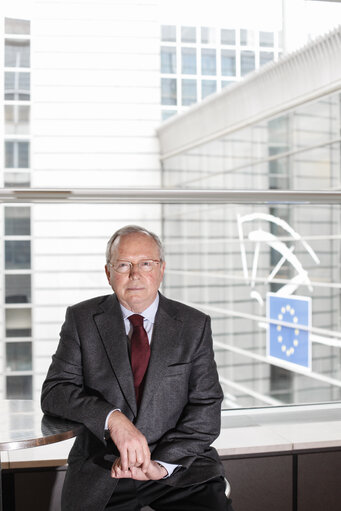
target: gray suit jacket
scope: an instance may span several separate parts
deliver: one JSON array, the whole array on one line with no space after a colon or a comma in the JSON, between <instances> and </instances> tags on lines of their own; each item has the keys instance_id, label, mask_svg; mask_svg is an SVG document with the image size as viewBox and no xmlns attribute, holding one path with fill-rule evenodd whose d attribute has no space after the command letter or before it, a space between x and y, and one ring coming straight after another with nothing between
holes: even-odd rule
<instances>
[{"instance_id":1,"label":"gray suit jacket","mask_svg":"<svg viewBox=\"0 0 341 511\"><path fill-rule=\"evenodd\" d=\"M65 321L62 327L60 342L42 388L42 408L45 413L81 422L87 427L77 438L69 456L69 464L63 490L62 511L100 511L104 508L118 482L109 476L112 463L119 454L113 442L104 438L104 425L107 414L114 408L119 408L146 437L154 459L181 465L173 475L161 481L160 484L183 486L195 484L223 474L223 469L216 452L210 445L220 432L220 405L223 397L213 356L210 318L199 311L166 298L160 294L159 308L156 315L151 345L151 355L140 407L137 411L125 329L120 307L115 295L102 296L81 303L68 308Z\"/></svg>"}]
</instances>

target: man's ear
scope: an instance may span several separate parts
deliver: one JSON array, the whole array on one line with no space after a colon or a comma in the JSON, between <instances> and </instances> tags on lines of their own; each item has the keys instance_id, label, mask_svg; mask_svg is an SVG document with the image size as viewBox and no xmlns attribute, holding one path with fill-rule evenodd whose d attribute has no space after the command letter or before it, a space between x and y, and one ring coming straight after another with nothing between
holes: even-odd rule
<instances>
[{"instance_id":1,"label":"man's ear","mask_svg":"<svg viewBox=\"0 0 341 511\"><path fill-rule=\"evenodd\" d=\"M104 267L107 279L110 285L110 271L109 266L107 263Z\"/></svg>"}]
</instances>

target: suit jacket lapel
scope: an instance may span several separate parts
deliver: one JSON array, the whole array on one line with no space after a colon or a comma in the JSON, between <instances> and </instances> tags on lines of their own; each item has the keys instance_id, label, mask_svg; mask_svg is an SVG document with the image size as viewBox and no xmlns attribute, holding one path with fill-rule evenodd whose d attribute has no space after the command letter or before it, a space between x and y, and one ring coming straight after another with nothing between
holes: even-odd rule
<instances>
[{"instance_id":1,"label":"suit jacket lapel","mask_svg":"<svg viewBox=\"0 0 341 511\"><path fill-rule=\"evenodd\" d=\"M110 295L105 301L101 303L100 308L94 316L94 320L97 326L98 330L114 372L119 382L123 394L135 417L137 410L134 387L133 379L128 351L127 338L121 311L118 300L114 295Z\"/></svg>"},{"instance_id":2,"label":"suit jacket lapel","mask_svg":"<svg viewBox=\"0 0 341 511\"><path fill-rule=\"evenodd\" d=\"M143 394L139 411L138 420L142 420L143 413L148 414L148 404L155 395L159 385L167 371L170 361L176 360L177 341L179 338L179 334L182 327L182 322L178 320L176 316L177 310L167 299L160 294L160 301L158 310L155 318L155 322L153 332L151 348L151 355L145 382Z\"/></svg>"}]
</instances>

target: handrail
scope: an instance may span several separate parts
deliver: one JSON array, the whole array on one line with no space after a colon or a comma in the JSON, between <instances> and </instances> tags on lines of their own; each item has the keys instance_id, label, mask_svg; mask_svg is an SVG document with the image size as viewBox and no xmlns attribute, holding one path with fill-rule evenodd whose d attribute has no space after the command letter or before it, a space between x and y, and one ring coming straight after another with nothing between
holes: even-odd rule
<instances>
[{"instance_id":1,"label":"handrail","mask_svg":"<svg viewBox=\"0 0 341 511\"><path fill-rule=\"evenodd\" d=\"M179 203L188 204L208 203L213 204L263 204L267 205L282 204L302 205L317 204L341 204L341 191L273 190L251 190L191 189L141 188L79 188L73 189L41 188L9 189L3 187L0 191L0 203L8 204L15 203L118 203L142 203L175 204Z\"/></svg>"}]
</instances>

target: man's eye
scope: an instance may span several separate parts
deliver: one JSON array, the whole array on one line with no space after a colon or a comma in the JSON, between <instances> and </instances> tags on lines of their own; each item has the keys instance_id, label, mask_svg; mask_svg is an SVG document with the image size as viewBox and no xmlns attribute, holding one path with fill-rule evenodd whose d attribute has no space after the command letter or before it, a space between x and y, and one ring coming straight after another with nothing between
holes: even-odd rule
<instances>
[{"instance_id":1,"label":"man's eye","mask_svg":"<svg viewBox=\"0 0 341 511\"><path fill-rule=\"evenodd\" d=\"M153 263L150 261L145 261L141 262L141 267L148 268L150 268L151 267Z\"/></svg>"},{"instance_id":2,"label":"man's eye","mask_svg":"<svg viewBox=\"0 0 341 511\"><path fill-rule=\"evenodd\" d=\"M125 269L129 267L130 266L129 263L123 262L121 263L119 263L117 267L120 269Z\"/></svg>"}]
</instances>

